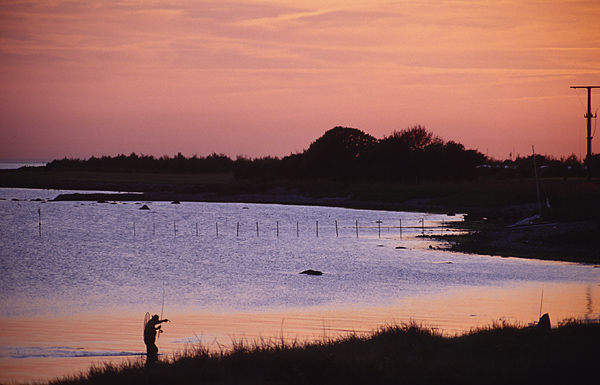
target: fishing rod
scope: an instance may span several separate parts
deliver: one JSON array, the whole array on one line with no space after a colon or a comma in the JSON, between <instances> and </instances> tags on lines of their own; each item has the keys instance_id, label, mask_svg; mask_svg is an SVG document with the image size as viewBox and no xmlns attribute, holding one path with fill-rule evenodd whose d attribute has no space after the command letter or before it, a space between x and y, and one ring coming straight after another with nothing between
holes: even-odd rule
<instances>
[{"instance_id":1,"label":"fishing rod","mask_svg":"<svg viewBox=\"0 0 600 385\"><path fill-rule=\"evenodd\" d=\"M162 284L162 299L161 312L159 320L162 320L163 318L164 307L165 295L165 290L164 281ZM161 328L157 336L157 340L159 338L161 333L163 332L162 328Z\"/></svg>"}]
</instances>

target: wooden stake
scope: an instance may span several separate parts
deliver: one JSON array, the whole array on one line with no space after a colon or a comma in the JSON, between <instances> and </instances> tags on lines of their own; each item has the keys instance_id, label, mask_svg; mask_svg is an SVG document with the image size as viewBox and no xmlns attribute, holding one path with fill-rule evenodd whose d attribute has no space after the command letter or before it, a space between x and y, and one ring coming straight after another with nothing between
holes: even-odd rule
<instances>
[{"instance_id":1,"label":"wooden stake","mask_svg":"<svg viewBox=\"0 0 600 385\"><path fill-rule=\"evenodd\" d=\"M319 235L318 226L318 221L316 221L316 237L320 236Z\"/></svg>"},{"instance_id":2,"label":"wooden stake","mask_svg":"<svg viewBox=\"0 0 600 385\"><path fill-rule=\"evenodd\" d=\"M276 224L277 229L276 231L277 233L277 237L279 237L279 221L277 221Z\"/></svg>"},{"instance_id":3,"label":"wooden stake","mask_svg":"<svg viewBox=\"0 0 600 385\"><path fill-rule=\"evenodd\" d=\"M400 240L402 240L402 221L403 220L399 219L399 228Z\"/></svg>"},{"instance_id":4,"label":"wooden stake","mask_svg":"<svg viewBox=\"0 0 600 385\"><path fill-rule=\"evenodd\" d=\"M297 233L297 237L299 237L299 224L297 220L296 227Z\"/></svg>"},{"instance_id":5,"label":"wooden stake","mask_svg":"<svg viewBox=\"0 0 600 385\"><path fill-rule=\"evenodd\" d=\"M39 223L38 225L39 233L40 238L42 236L42 232L41 215L41 207L38 207L38 211Z\"/></svg>"},{"instance_id":6,"label":"wooden stake","mask_svg":"<svg viewBox=\"0 0 600 385\"><path fill-rule=\"evenodd\" d=\"M236 237L239 237L239 222L237 222L236 233Z\"/></svg>"},{"instance_id":7,"label":"wooden stake","mask_svg":"<svg viewBox=\"0 0 600 385\"><path fill-rule=\"evenodd\" d=\"M335 227L336 233L336 237L339 237L338 228L338 224L336 219L335 221Z\"/></svg>"},{"instance_id":8,"label":"wooden stake","mask_svg":"<svg viewBox=\"0 0 600 385\"><path fill-rule=\"evenodd\" d=\"M257 221L256 223L256 228L257 238L259 235L259 225Z\"/></svg>"},{"instance_id":9,"label":"wooden stake","mask_svg":"<svg viewBox=\"0 0 600 385\"><path fill-rule=\"evenodd\" d=\"M359 236L359 233L358 222L356 219L355 229L356 227L356 238L360 237Z\"/></svg>"},{"instance_id":10,"label":"wooden stake","mask_svg":"<svg viewBox=\"0 0 600 385\"><path fill-rule=\"evenodd\" d=\"M219 234L218 227L218 222L215 223L216 227L216 235L218 238Z\"/></svg>"}]
</instances>

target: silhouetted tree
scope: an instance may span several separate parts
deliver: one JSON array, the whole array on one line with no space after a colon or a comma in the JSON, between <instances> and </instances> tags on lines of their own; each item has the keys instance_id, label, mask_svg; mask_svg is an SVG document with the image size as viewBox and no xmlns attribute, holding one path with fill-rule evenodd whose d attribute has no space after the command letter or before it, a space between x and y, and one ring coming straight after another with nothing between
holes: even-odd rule
<instances>
[{"instance_id":1,"label":"silhouetted tree","mask_svg":"<svg viewBox=\"0 0 600 385\"><path fill-rule=\"evenodd\" d=\"M322 136L310 145L310 147L303 153L308 173L312 176L317 177L349 178L353 178L358 176L359 165L360 157L365 153L376 143L376 139L372 136L358 129L338 126L328 131Z\"/></svg>"}]
</instances>

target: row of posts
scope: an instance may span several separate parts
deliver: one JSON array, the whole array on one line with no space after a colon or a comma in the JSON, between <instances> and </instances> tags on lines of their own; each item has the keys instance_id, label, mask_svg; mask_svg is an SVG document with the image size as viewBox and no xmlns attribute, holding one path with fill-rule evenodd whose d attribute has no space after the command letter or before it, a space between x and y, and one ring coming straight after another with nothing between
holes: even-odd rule
<instances>
[{"instance_id":1,"label":"row of posts","mask_svg":"<svg viewBox=\"0 0 600 385\"><path fill-rule=\"evenodd\" d=\"M38 216L39 222L38 224L39 236L42 237L42 224L41 209L38 207ZM382 220L376 221L378 228L378 238L381 238L381 228ZM356 238L359 238L359 229L358 220L355 220L355 230ZM420 219L421 225L422 235L425 235L424 217ZM338 221L334 220L336 237L339 237ZM319 237L319 222L316 220L315 225L316 237ZM402 238L402 220L399 218L399 234L401 240ZM177 227L176 222L173 222L173 228L174 236L177 236ZM215 222L215 226L216 236L219 237L219 229L218 222ZM236 236L239 237L240 223L237 221L236 230ZM260 236L259 227L259 222L256 222L256 233L257 237ZM279 221L276 221L276 236L279 237ZM296 222L296 236L299 237L299 222ZM198 223L195 223L195 233L197 237L199 233ZM153 236L156 235L156 227L154 222L152 228ZM136 235L136 226L134 221L133 224L133 234ZM445 228L445 223L443 220L441 231Z\"/></svg>"},{"instance_id":2,"label":"row of posts","mask_svg":"<svg viewBox=\"0 0 600 385\"><path fill-rule=\"evenodd\" d=\"M359 225L357 219L354 226L356 238L359 238ZM381 238L381 227L382 221L378 219L377 224L378 234L378 238ZM420 228L423 236L425 233L424 217L420 219L421 224ZM319 221L315 221L315 233L316 237L319 237ZM402 221L400 218L398 227L400 239L402 239ZM339 237L339 232L338 221L334 220L336 237ZM236 222L236 237L239 237L240 231L240 222ZM219 223L215 221L215 233L218 238L219 236ZM178 233L176 222L173 222L173 233L175 237ZM260 235L259 222L255 222L256 226L256 236L259 237ZM298 238L300 234L299 227L299 222L296 222L296 235ZM195 235L199 237L199 231L198 222L195 225ZM279 237L279 221L276 221L276 236ZM152 225L152 230L153 236L156 235L156 227L154 222ZM136 234L136 227L134 222L133 227L134 237ZM445 222L443 220L441 230L442 232L445 227ZM40 237L41 235L41 220L40 222Z\"/></svg>"}]
</instances>

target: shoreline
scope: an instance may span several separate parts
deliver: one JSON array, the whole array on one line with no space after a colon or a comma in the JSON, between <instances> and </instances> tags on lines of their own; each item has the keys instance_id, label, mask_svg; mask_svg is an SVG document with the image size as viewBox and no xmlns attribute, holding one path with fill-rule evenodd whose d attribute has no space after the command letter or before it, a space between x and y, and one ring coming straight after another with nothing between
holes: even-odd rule
<instances>
[{"instance_id":1,"label":"shoreline","mask_svg":"<svg viewBox=\"0 0 600 385\"><path fill-rule=\"evenodd\" d=\"M450 245L449 250L462 253L561 261L594 264L600 264L600 251L594 241L600 230L599 224L593 221L583 220L570 222L540 221L519 225L491 223L484 220L472 211L465 214L466 221L449 224L453 227L465 231L464 235L432 235L428 237L446 242ZM116 193L84 193L62 194L53 200L58 201L90 201L105 202L118 200L123 201L175 201L241 203L251 203L330 206L357 209L442 213L454 215L454 211L437 206L433 208L424 205L421 200L420 205L395 204L372 202L358 202L343 198L314 198L297 195L283 195L253 194L229 196L224 199L213 194L190 194L159 192L138 194ZM474 216L476 220L467 219Z\"/></svg>"},{"instance_id":2,"label":"shoreline","mask_svg":"<svg viewBox=\"0 0 600 385\"><path fill-rule=\"evenodd\" d=\"M466 235L435 237L450 243L450 250L468 253L600 264L600 250L596 244L596 236L600 231L600 182L581 179L565 180L550 179L542 181L547 200L552 202L552 209L544 209L543 220L538 219L526 226L514 226L517 222L534 215L538 212L534 181L526 179L500 180L396 182L374 181L358 181L352 182L320 180L287 181L237 180L230 174L177 174L121 173L50 171L43 168L28 168L16 170L0 170L0 187L109 191L116 193L90 194L63 194L55 200L119 201L186 201L256 203L329 206L358 209L461 214L465 214L465 222L458 225L466 231ZM142 193L129 194L124 191L138 191Z\"/></svg>"}]
</instances>

